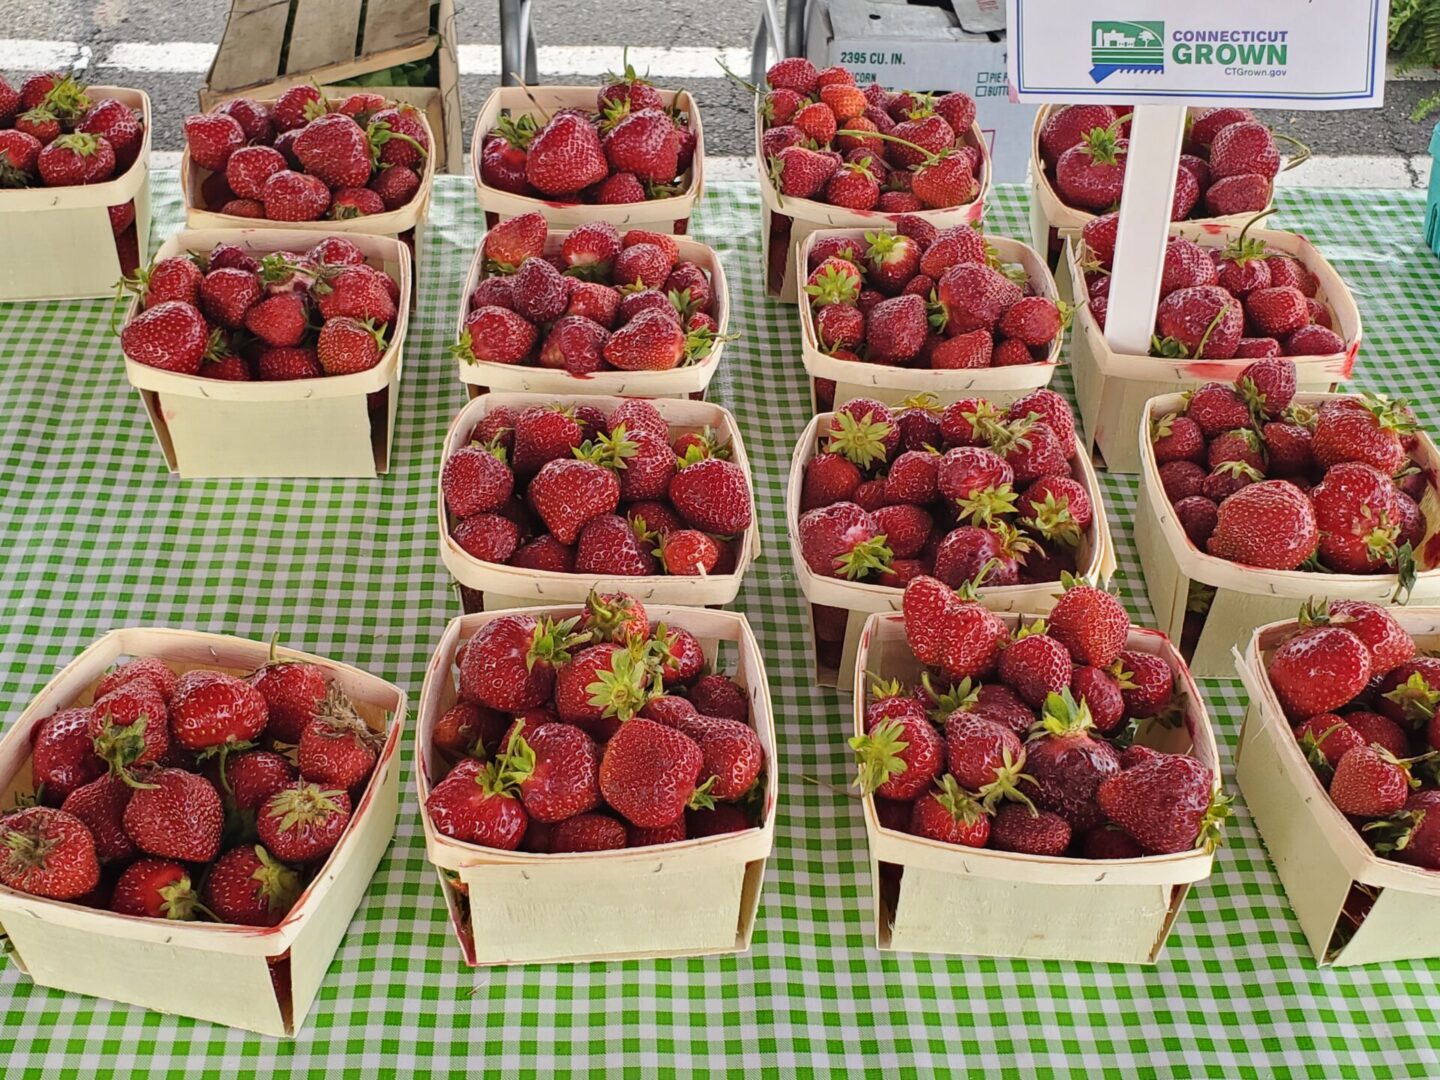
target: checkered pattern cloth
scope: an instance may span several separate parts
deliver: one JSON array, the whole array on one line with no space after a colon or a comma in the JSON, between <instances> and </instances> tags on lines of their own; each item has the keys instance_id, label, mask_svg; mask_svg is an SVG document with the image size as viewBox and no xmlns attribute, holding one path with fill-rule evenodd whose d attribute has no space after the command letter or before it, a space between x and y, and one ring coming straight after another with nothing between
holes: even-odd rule
<instances>
[{"instance_id":1,"label":"checkered pattern cloth","mask_svg":"<svg viewBox=\"0 0 1440 1080\"><path fill-rule=\"evenodd\" d=\"M424 848L408 765L398 835L341 945L308 1023L293 1044L34 986L10 964L0 963L0 1058L9 1076L132 1071L224 1076L242 1071L415 1072L433 1069L541 1076L606 1069L639 1076L663 1073L1034 1073L1242 1076L1287 1072L1319 1077L1440 1073L1440 962L1317 970L1243 803L1208 880L1194 888L1155 968L895 954L873 948L865 833L858 803L800 778L805 773L843 790L849 775L849 698L814 687L803 606L785 541L781 495L791 449L808 416L795 312L763 295L756 187L713 185L694 223L694 233L720 250L730 277L736 331L710 395L737 413L754 467L765 547L735 606L749 615L767 660L784 760L781 804L751 952L735 957L471 971L463 965ZM426 657L459 606L437 554L433 508L441 436L466 397L445 350L482 220L467 180L440 177L419 257L420 310L410 329L392 472L380 481L179 481L168 476L140 402L127 384L105 303L19 304L0 307L0 459L0 716L13 717L59 667L104 631L128 624L172 625L263 638L277 631L291 645L355 664L419 693ZM1408 192L1281 192L1282 218L1315 238L1358 294L1367 329L1357 383L1413 396L1432 429L1440 403L1440 378L1432 362L1440 265L1422 244L1423 197ZM1120 561L1118 584L1136 621L1150 618L1130 535L1135 480L1103 479ZM1239 683L1215 680L1203 685L1226 759L1233 751L1245 701ZM988 227L1025 239L1024 189L999 189ZM175 176L156 175L157 238L181 222Z\"/></svg>"}]
</instances>

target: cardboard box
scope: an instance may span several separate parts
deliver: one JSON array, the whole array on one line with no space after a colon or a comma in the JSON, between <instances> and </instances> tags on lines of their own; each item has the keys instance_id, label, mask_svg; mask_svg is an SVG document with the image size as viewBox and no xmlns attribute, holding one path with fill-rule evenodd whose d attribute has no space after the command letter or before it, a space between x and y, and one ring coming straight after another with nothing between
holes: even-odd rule
<instances>
[{"instance_id":1,"label":"cardboard box","mask_svg":"<svg viewBox=\"0 0 1440 1080\"><path fill-rule=\"evenodd\" d=\"M415 105L426 113L433 133L435 169L455 173L463 171L456 21L453 0L282 0L233 0L226 28L198 98L202 111L232 97L274 98L293 85L314 82L332 97L363 89ZM421 62L434 57L434 85L386 85L338 86L332 85L402 65Z\"/></svg>"},{"instance_id":2,"label":"cardboard box","mask_svg":"<svg viewBox=\"0 0 1440 1080\"><path fill-rule=\"evenodd\" d=\"M818 0L810 5L807 27L807 49L810 59L820 67L839 65L852 71L861 87L874 81L890 89L965 91L977 101L977 120L990 151L995 182L1024 182L1030 155L1029 129L1039 107L1009 102L1003 3L992 0L956 0L953 11L944 6L925 6L898 0Z\"/></svg>"},{"instance_id":3,"label":"cardboard box","mask_svg":"<svg viewBox=\"0 0 1440 1080\"><path fill-rule=\"evenodd\" d=\"M8 935L13 962L38 985L108 999L275 1036L293 1037L303 1024L351 920L394 833L399 797L399 744L408 704L403 690L361 669L280 647L278 657L316 664L344 691L372 730L386 734L376 767L340 841L283 920L271 928L126 916L0 888L0 932ZM31 736L39 723L61 708L91 702L94 687L106 671L126 658L158 656L178 672L201 668L243 675L271 659L271 646L264 642L177 629L136 627L112 631L95 642L50 680L0 740L0 807L14 807L16 796L31 791Z\"/></svg>"}]
</instances>

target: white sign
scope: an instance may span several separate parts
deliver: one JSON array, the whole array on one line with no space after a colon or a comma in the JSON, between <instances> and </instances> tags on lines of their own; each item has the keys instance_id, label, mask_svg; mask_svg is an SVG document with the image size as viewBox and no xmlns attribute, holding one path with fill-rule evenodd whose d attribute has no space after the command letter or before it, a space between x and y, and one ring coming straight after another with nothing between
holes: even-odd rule
<instances>
[{"instance_id":1,"label":"white sign","mask_svg":"<svg viewBox=\"0 0 1440 1080\"><path fill-rule=\"evenodd\" d=\"M1010 45L1009 68L1012 98L1024 102L1176 103L1323 110L1380 107L1383 102L1389 0L1103 0L1008 0Z\"/></svg>"}]
</instances>

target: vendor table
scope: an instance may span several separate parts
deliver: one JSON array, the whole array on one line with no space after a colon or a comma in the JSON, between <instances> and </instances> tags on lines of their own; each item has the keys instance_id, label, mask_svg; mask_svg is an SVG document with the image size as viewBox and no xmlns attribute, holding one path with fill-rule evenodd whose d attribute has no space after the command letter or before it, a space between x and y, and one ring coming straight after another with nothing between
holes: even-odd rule
<instances>
[{"instance_id":1,"label":"vendor table","mask_svg":"<svg viewBox=\"0 0 1440 1080\"><path fill-rule=\"evenodd\" d=\"M881 953L874 948L866 844L859 804L838 793L849 781L849 698L813 685L804 611L783 529L782 491L791 449L808 416L795 313L762 294L758 191L752 185L711 185L693 227L725 259L740 340L729 346L710 396L737 413L754 467L765 550L734 606L749 615L767 659L782 757L782 799L751 952L733 957L471 970L462 963L423 844L408 764L398 834L342 944L304 1031L291 1043L38 987L0 961L0 1058L7 1076L142 1070L198 1077L287 1070L366 1074L444 1070L545 1076L607 1068L629 1072L985 1072L1157 1075L1434 1075L1440 1071L1440 960L1326 971L1313 963L1253 824L1239 800L1211 879L1193 891L1155 968ZM448 353L465 272L483 226L470 181L439 176L419 256L420 309L410 328L391 474L377 481L182 481L168 476L141 404L126 382L106 302L0 306L0 459L0 715L10 720L56 670L103 632L127 624L161 624L265 638L352 663L403 686L416 702L428 654L459 605L437 554L434 505L441 435L466 398ZM1440 378L1432 358L1440 328L1440 265L1422 243L1423 195L1397 192L1282 191L1278 219L1315 239L1358 295L1366 326L1356 385L1411 396L1432 431L1440 417ZM1119 558L1118 586L1138 623L1150 621L1130 534L1136 479L1103 477ZM1228 762L1246 701L1237 681L1202 683ZM1025 238L1025 190L998 188L988 228ZM157 238L182 221L174 173L155 175Z\"/></svg>"}]
</instances>

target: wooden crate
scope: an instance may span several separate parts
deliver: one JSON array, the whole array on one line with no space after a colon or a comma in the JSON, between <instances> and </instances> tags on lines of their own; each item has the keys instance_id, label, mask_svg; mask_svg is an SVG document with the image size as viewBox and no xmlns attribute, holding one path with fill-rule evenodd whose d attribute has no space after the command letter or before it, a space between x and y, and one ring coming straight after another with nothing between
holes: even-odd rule
<instances>
[{"instance_id":1,"label":"wooden crate","mask_svg":"<svg viewBox=\"0 0 1440 1080\"><path fill-rule=\"evenodd\" d=\"M1063 345L1063 333L1055 340L1044 363L965 370L938 370L842 360L824 353L819 346L811 305L803 295L798 300L802 333L802 360L811 379L812 405L819 412L813 380L826 378L835 382L834 407L860 396L895 405L914 395L929 393L943 406L969 396L982 396L1004 405L1036 388L1048 385L1056 370ZM1027 245L1005 237L988 235L985 239L1004 261L1024 266L1037 295L1059 300L1055 280L1042 258ZM797 243L797 265L808 268L812 247L825 238L840 237L864 242L865 232L873 232L875 227L811 231Z\"/></svg>"},{"instance_id":2,"label":"wooden crate","mask_svg":"<svg viewBox=\"0 0 1440 1080\"><path fill-rule=\"evenodd\" d=\"M438 0L438 33L430 33L432 0L233 0L227 26L198 99L202 112L233 97L272 99L296 84L315 82L331 97L366 89L419 107L429 119L437 171L459 173L464 168L457 52L458 33L452 0ZM336 87L336 83L435 56L438 76L435 87L392 86Z\"/></svg>"},{"instance_id":3,"label":"wooden crate","mask_svg":"<svg viewBox=\"0 0 1440 1080\"><path fill-rule=\"evenodd\" d=\"M785 507L786 527L797 580L806 598L812 641L816 646L816 684L848 689L860 665L862 630L870 614L901 610L904 589L815 575L800 554L799 530L800 506L805 466L816 454L821 431L827 431L834 414L826 412L811 420L795 447L787 480ZM1087 456L1079 448L1077 434L1077 451L1072 461L1093 505L1093 521L1083 537L1077 556L1078 575L1103 587L1115 573L1116 557L1107 516L1095 473ZM982 587L978 596L985 606L996 611L1049 612L1060 594L1059 582ZM822 664L812 604L844 609L849 613L839 669Z\"/></svg>"},{"instance_id":4,"label":"wooden crate","mask_svg":"<svg viewBox=\"0 0 1440 1080\"><path fill-rule=\"evenodd\" d=\"M1066 205L1055 191L1040 151L1040 131L1055 106L1042 105L1036 115L1032 130L1032 148L1030 170L1032 184L1029 215L1032 243L1036 250L1052 262L1063 257L1063 245L1066 240L1078 238L1085 224L1097 215L1091 212ZM1187 224L1219 225L1241 227L1253 217L1253 213L1192 219ZM1191 110L1192 114L1202 110Z\"/></svg>"},{"instance_id":5,"label":"wooden crate","mask_svg":"<svg viewBox=\"0 0 1440 1080\"><path fill-rule=\"evenodd\" d=\"M127 171L103 183L57 188L38 187L0 190L0 297L0 302L113 297L117 280L124 275L107 208L134 201L138 262L143 267L149 255L152 120L150 100L145 91L106 86L88 86L85 91L92 101L116 99L142 114L144 131L139 155Z\"/></svg>"},{"instance_id":6,"label":"wooden crate","mask_svg":"<svg viewBox=\"0 0 1440 1080\"><path fill-rule=\"evenodd\" d=\"M1440 957L1440 874L1376 855L1333 802L1302 753L1266 673L1270 652L1298 625L1292 618L1257 628L1233 660L1251 699L1236 752L1236 779L1318 965L1341 966ZM1425 653L1440 649L1440 607L1398 609L1393 614ZM1349 940L1340 945L1335 933L1348 899L1356 885L1379 894Z\"/></svg>"},{"instance_id":7,"label":"wooden crate","mask_svg":"<svg viewBox=\"0 0 1440 1080\"><path fill-rule=\"evenodd\" d=\"M696 363L663 371L635 371L603 370L579 377L561 369L486 361L456 361L458 376L473 398L489 389L565 396L580 393L622 397L701 398L718 370L726 342L717 339L709 356ZM731 315L728 285L722 261L711 247L679 235L675 240L682 261L691 261L709 271L718 333L723 336L728 330ZM484 263L484 238L482 234L466 278L457 316L455 341L462 337L470 308L470 297L481 280L489 275ZM546 255L557 255L569 230L551 230L547 235ZM593 215L582 220L602 220L603 215ZM628 227L643 227L633 221Z\"/></svg>"},{"instance_id":8,"label":"wooden crate","mask_svg":"<svg viewBox=\"0 0 1440 1080\"><path fill-rule=\"evenodd\" d=\"M1003 956L1108 963L1155 964L1191 884L1209 877L1214 854L1203 850L1119 860L1037 856L952 845L885 828L879 821L873 796L863 798L863 808L870 853L876 944L881 950ZM1186 703L1184 725L1170 728L1155 722L1143 728L1137 741L1166 752L1190 753L1213 771L1215 790L1219 790L1219 757L1204 701L1173 644L1157 631L1133 628L1126 647L1162 657L1171 668ZM854 734L862 734L869 676L915 681L921 669L905 641L903 616L897 613L872 614L865 624L854 679ZM1028 616L1003 615L1012 628Z\"/></svg>"},{"instance_id":9,"label":"wooden crate","mask_svg":"<svg viewBox=\"0 0 1440 1080\"><path fill-rule=\"evenodd\" d=\"M170 372L125 359L127 378L140 394L170 471L184 477L374 477L389 471L412 286L409 248L400 240L354 233L349 236L375 265L397 280L401 294L388 348L375 368L357 374L285 381L230 382ZM334 232L327 228L309 231L270 228L178 231L159 249L157 259L193 250L207 252L218 242L234 243L257 255L284 250L304 251ZM367 395L388 390L385 416L372 422ZM132 299L126 320L140 312L140 297Z\"/></svg>"},{"instance_id":10,"label":"wooden crate","mask_svg":"<svg viewBox=\"0 0 1440 1080\"><path fill-rule=\"evenodd\" d=\"M764 662L744 615L721 611L646 605L650 620L693 632L713 660L717 641L726 643L739 668L733 676L748 692L752 721L765 751L763 824L747 831L653 847L598 852L541 855L497 850L447 838L433 827L423 808L444 769L432 746L433 725L457 700L453 668L457 648L504 611L479 613L451 620L427 669L416 732L415 771L428 859L433 863L467 964L566 963L743 952L749 947L766 861L772 848L780 768ZM559 618L579 614L577 605L534 609L534 614Z\"/></svg>"},{"instance_id":11,"label":"wooden crate","mask_svg":"<svg viewBox=\"0 0 1440 1080\"><path fill-rule=\"evenodd\" d=\"M1232 382L1253 360L1245 359L1185 361L1113 352L1087 305L1081 304L1075 312L1070 361L1079 416L1085 434L1087 450L1098 451L1108 472L1130 474L1141 470L1136 448L1136 435L1149 398L1199 386L1209 382ZM1294 255L1316 276L1319 286L1318 299L1333 311L1336 330L1346 342L1346 352L1325 356L1295 358L1298 387L1306 391L1327 391L1350 377L1362 340L1362 325L1355 297L1330 264L1308 240L1298 234L1251 228L1247 237L1264 241L1270 250ZM1205 248L1223 248L1239 235L1241 226L1227 225L1177 224L1170 227L1171 235L1185 236ZM1065 257L1076 295L1084 295L1084 277L1079 265L1079 243L1067 243Z\"/></svg>"},{"instance_id":12,"label":"wooden crate","mask_svg":"<svg viewBox=\"0 0 1440 1080\"><path fill-rule=\"evenodd\" d=\"M407 712L407 696L398 687L354 667L281 647L278 657L318 664L350 698L371 728L386 735L376 768L339 843L281 924L268 928L132 917L34 896L0 886L0 925L14 950L12 959L38 985L122 1002L275 1036L292 1037L300 1030L340 942L393 835L398 805L400 761L398 750ZM108 632L51 679L0 740L0 806L9 807L33 786L30 769L31 735L41 721L70 704L88 704L101 675L124 658L159 656L179 672L204 667L242 675L270 659L270 644L179 629L129 628ZM279 991L273 984L269 961L284 960Z\"/></svg>"},{"instance_id":13,"label":"wooden crate","mask_svg":"<svg viewBox=\"0 0 1440 1080\"><path fill-rule=\"evenodd\" d=\"M411 250L411 262L415 262L415 247L413 233L427 218L437 164L435 154L427 155L420 176L420 187L410 202L395 210L352 218L301 222L290 222L255 219L220 213L203 208L202 188L210 172L193 164L188 147L181 153L180 184L185 207L187 226L192 229L250 229L260 227L276 231L312 231L323 228L327 235L351 235L358 234L405 238ZM434 128L429 128L431 145L435 143ZM429 126L429 120L422 114L420 119Z\"/></svg>"},{"instance_id":14,"label":"wooden crate","mask_svg":"<svg viewBox=\"0 0 1440 1080\"><path fill-rule=\"evenodd\" d=\"M855 211L815 200L781 196L771 180L763 147L764 118L761 109L763 98L757 97L755 114L756 150L762 206L762 270L765 274L768 292L782 300L795 302L798 295L797 253L800 243L812 232L822 229L873 229L890 227L899 215L875 211ZM992 172L987 143L977 121L966 135L965 142L976 148L980 156L978 196L974 202L955 208L917 211L912 215L928 221L938 229L961 223L976 225L983 216L992 181ZM772 250L772 221L776 215L790 220L790 230L781 268L780 253Z\"/></svg>"},{"instance_id":15,"label":"wooden crate","mask_svg":"<svg viewBox=\"0 0 1440 1080\"><path fill-rule=\"evenodd\" d=\"M1198 677L1231 677L1234 650L1245 645L1256 626L1294 617L1302 603L1313 597L1361 599L1390 605L1400 583L1396 574L1347 574L1300 571L1272 571L1239 565L1201 551L1187 537L1162 486L1149 435L1150 420L1182 409L1182 394L1170 394L1150 400L1144 413L1138 446L1141 473L1134 534L1151 606L1159 628L1181 641L1191 585L1207 585L1216 591L1189 664ZM1426 539L1415 553L1419 573L1408 602L1416 606L1440 603L1440 564L1435 563L1431 539L1440 531L1440 494L1430 485L1420 504L1426 519ZM1421 430L1413 455L1430 477L1440 473L1440 452L1428 432ZM1294 400L1313 407L1341 395L1301 393Z\"/></svg>"},{"instance_id":16,"label":"wooden crate","mask_svg":"<svg viewBox=\"0 0 1440 1080\"><path fill-rule=\"evenodd\" d=\"M452 577L465 587L483 592L485 610L583 602L592 590L623 591L648 604L722 605L734 601L749 564L760 556L759 514L753 513L732 573L705 577L657 575L641 577L613 577L527 569L478 560L452 539L444 496L437 483L437 504L441 557ZM493 392L472 399L457 416L447 433L441 463L466 443L470 431L489 413L502 406L520 409L559 402L566 404L590 404L610 413L625 401L615 397ZM672 399L655 399L652 403L670 425L672 441L682 433L712 429L730 448L733 461L744 470L753 498L754 480L735 417L719 405Z\"/></svg>"},{"instance_id":17,"label":"wooden crate","mask_svg":"<svg viewBox=\"0 0 1440 1080\"><path fill-rule=\"evenodd\" d=\"M598 88L569 86L500 87L493 90L477 116L471 143L471 166L481 208L489 225L530 212L542 212L552 229L567 230L587 222L601 220L614 224L618 229L641 228L662 233L685 234L703 191L705 155L704 136L698 104L689 91L658 90L666 108L677 108L686 113L696 141L688 185L678 195L636 203L606 205L561 203L542 198L518 195L489 186L480 175L484 139L495 127L502 114L535 116L540 123L560 108L575 108L594 113Z\"/></svg>"}]
</instances>

